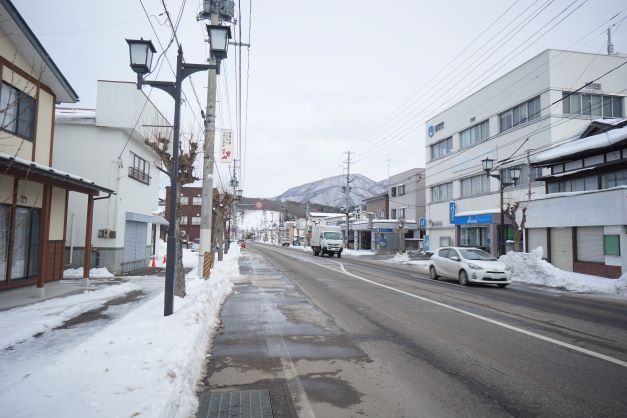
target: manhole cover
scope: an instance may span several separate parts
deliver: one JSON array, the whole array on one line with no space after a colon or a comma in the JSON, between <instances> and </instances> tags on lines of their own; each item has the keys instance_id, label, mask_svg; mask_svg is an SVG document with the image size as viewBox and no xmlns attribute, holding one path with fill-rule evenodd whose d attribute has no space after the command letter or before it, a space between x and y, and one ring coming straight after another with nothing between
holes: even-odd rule
<instances>
[{"instance_id":1,"label":"manhole cover","mask_svg":"<svg viewBox=\"0 0 627 418\"><path fill-rule=\"evenodd\" d=\"M273 418L269 390L248 390L246 391L214 392L205 392L201 395L199 408L197 414L197 418L232 418L236 417L265 418Z\"/></svg>"}]
</instances>

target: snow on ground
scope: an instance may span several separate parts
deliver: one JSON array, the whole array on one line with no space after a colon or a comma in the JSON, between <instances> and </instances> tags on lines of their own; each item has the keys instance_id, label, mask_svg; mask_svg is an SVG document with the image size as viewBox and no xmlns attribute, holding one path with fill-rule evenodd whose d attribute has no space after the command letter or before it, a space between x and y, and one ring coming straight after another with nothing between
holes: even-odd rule
<instances>
[{"instance_id":1,"label":"snow on ground","mask_svg":"<svg viewBox=\"0 0 627 418\"><path fill-rule=\"evenodd\" d=\"M406 264L416 266L419 271L424 274L428 274L430 260L410 260L408 253L400 254L397 253L394 257L386 260L383 260L384 262L402 264Z\"/></svg>"},{"instance_id":2,"label":"snow on ground","mask_svg":"<svg viewBox=\"0 0 627 418\"><path fill-rule=\"evenodd\" d=\"M18 355L29 350L28 342L18 345L13 351L5 351L5 355L13 355L16 359L7 370L1 370L8 365L0 363L0 375L15 375L14 370L20 370L21 377L0 385L0 401L3 416L20 417L44 416L87 417L192 417L197 408L196 388L204 372L208 349L218 324L220 307L233 288L231 278L239 275L238 261L239 249L234 245L221 263L217 261L209 280L198 279L194 271L186 277L187 297L174 299L174 315L163 317L163 292L141 303L124 315L91 334L88 327L47 332L43 338L60 333L87 334L61 351L55 345L46 347L46 361L33 362ZM77 314L67 314L81 299L116 291L123 293L136 289L141 282L163 283L163 276L136 277L133 282L109 287L100 291L59 298L3 312L0 336L6 344L8 334L19 332L13 328L21 329L19 339L31 336L43 327L23 329L38 318L46 322L43 331L52 327L47 321L59 323ZM31 339L33 346L40 339ZM51 304L55 308L43 309Z\"/></svg>"},{"instance_id":3,"label":"snow on ground","mask_svg":"<svg viewBox=\"0 0 627 418\"><path fill-rule=\"evenodd\" d=\"M618 279L612 279L596 276L564 271L556 267L542 259L542 249L536 249L530 253L516 252L510 252L506 255L500 257L500 260L512 269L512 281L516 282L562 289L579 292L622 295L627 296L627 274L625 274Z\"/></svg>"},{"instance_id":4,"label":"snow on ground","mask_svg":"<svg viewBox=\"0 0 627 418\"><path fill-rule=\"evenodd\" d=\"M34 304L5 311L0 316L0 350L4 349L29 338L39 333L48 331L60 325L64 322L85 312L102 306L109 300L134 290L138 290L140 286L130 283L125 283L120 285L110 286L96 290L64 297L51 299Z\"/></svg>"},{"instance_id":5,"label":"snow on ground","mask_svg":"<svg viewBox=\"0 0 627 418\"><path fill-rule=\"evenodd\" d=\"M103 267L101 268L92 268L89 272L89 278L112 278L115 276L109 272L107 268ZM83 278L83 268L77 268L75 269L68 269L64 271L63 278Z\"/></svg>"}]
</instances>

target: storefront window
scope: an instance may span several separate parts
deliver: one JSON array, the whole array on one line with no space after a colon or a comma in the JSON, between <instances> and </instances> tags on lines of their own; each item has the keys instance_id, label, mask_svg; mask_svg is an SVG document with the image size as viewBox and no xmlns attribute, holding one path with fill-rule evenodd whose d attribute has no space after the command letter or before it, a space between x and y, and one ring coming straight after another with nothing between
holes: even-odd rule
<instances>
[{"instance_id":1,"label":"storefront window","mask_svg":"<svg viewBox=\"0 0 627 418\"><path fill-rule=\"evenodd\" d=\"M474 247L482 249L490 253L490 227L461 227L461 247Z\"/></svg>"}]
</instances>

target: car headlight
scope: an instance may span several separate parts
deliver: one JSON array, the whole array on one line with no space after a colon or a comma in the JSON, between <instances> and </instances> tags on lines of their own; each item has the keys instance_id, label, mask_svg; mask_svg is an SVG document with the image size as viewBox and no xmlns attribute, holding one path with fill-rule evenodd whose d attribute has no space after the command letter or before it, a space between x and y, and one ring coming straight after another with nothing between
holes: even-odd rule
<instances>
[{"instance_id":1,"label":"car headlight","mask_svg":"<svg viewBox=\"0 0 627 418\"><path fill-rule=\"evenodd\" d=\"M469 263L469 266L471 269L480 270L483 268L473 263Z\"/></svg>"}]
</instances>

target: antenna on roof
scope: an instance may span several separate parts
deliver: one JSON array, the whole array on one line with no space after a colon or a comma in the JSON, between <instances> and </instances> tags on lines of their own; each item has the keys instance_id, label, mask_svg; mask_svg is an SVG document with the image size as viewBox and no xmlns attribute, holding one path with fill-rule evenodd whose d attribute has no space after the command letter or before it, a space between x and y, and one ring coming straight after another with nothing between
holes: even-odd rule
<instances>
[{"instance_id":1,"label":"antenna on roof","mask_svg":"<svg viewBox=\"0 0 627 418\"><path fill-rule=\"evenodd\" d=\"M614 47L612 43L611 36L611 28L608 27L607 32L607 54L609 55L613 55L614 53Z\"/></svg>"}]
</instances>

